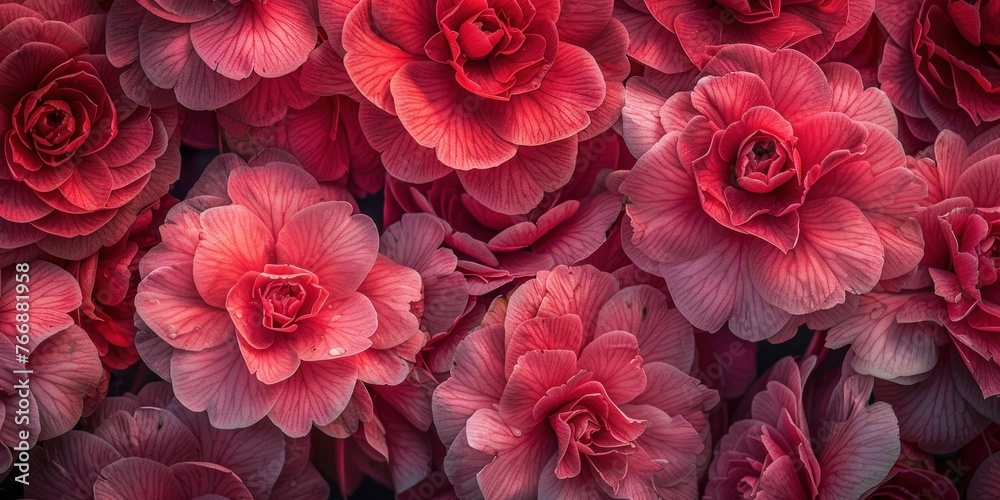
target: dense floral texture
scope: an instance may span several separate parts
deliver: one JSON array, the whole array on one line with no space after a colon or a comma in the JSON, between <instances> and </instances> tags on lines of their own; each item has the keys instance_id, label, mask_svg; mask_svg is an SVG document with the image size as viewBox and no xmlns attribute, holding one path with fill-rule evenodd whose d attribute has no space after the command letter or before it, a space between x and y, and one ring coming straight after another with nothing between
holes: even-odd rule
<instances>
[{"instance_id":1,"label":"dense floral texture","mask_svg":"<svg viewBox=\"0 0 1000 500\"><path fill-rule=\"evenodd\" d=\"M31 454L31 482L25 493L34 498L90 499L135 498L158 500L185 498L221 497L235 499L278 499L327 498L329 487L309 461L310 444L307 438L290 439L270 423L264 422L239 430L222 430L212 427L204 413L191 413L172 396L168 383L150 383L137 394L108 398L88 421L87 430L75 430L45 443Z\"/></svg>"},{"instance_id":2,"label":"dense floral texture","mask_svg":"<svg viewBox=\"0 0 1000 500\"><path fill-rule=\"evenodd\" d=\"M904 410L899 421L904 435L928 451L940 453L955 450L1000 416L1000 372L993 340L1000 323L1000 285L996 281L998 263L995 248L1000 225L991 222L1000 208L1000 186L996 182L1000 161L1000 129L995 128L968 144L953 132L943 132L924 157L911 162L913 170L930 187L919 216L926 248L917 275L898 292L880 290L861 296L857 311L842 323L830 330L827 345L834 348L850 344L854 355L850 361L854 370L891 381L877 385L876 395Z\"/></svg>"},{"instance_id":3,"label":"dense floral texture","mask_svg":"<svg viewBox=\"0 0 1000 500\"><path fill-rule=\"evenodd\" d=\"M573 174L578 140L591 138L607 130L618 118L624 97L622 81L630 72L625 50L629 39L622 24L612 18L613 0L532 2L525 0L417 0L404 7L389 0L320 1L320 18L334 48L345 51L344 66L368 103L361 104L360 122L369 140L380 153L390 175L405 182L426 183L454 172L471 197L492 210L510 215L528 212L547 194L565 185Z\"/></svg>"},{"instance_id":4,"label":"dense floral texture","mask_svg":"<svg viewBox=\"0 0 1000 500\"><path fill-rule=\"evenodd\" d=\"M694 363L694 331L658 290L643 284L621 288L617 279L592 267L557 267L520 286L508 299L495 301L481 328L467 337L458 350L451 377L434 392L434 421L443 441L451 447L443 465L460 498L568 497L599 494L619 498L689 497L696 494L698 470L708 456L708 425L705 413L718 402L717 394L687 374Z\"/></svg>"},{"instance_id":5,"label":"dense floral texture","mask_svg":"<svg viewBox=\"0 0 1000 500\"><path fill-rule=\"evenodd\" d=\"M904 118L904 124L915 137L925 143L933 142L939 131L950 130L970 140L983 130L985 124L1000 119L1000 36L996 28L1000 23L1000 11L995 0L969 2L942 0L910 0L896 1L876 0L875 13L889 33L878 75L881 87Z\"/></svg>"},{"instance_id":6,"label":"dense floral texture","mask_svg":"<svg viewBox=\"0 0 1000 500\"><path fill-rule=\"evenodd\" d=\"M363 196L381 190L385 182L385 173L381 166L378 153L369 144L363 134L358 120L360 96L348 76L341 57L328 41L312 52L302 68L277 80L264 79L244 100L248 102L222 108L218 114L219 126L228 147L248 159L266 147L282 148L293 154L308 172L321 182L335 181L347 186L355 196Z\"/></svg>"},{"instance_id":7,"label":"dense floral texture","mask_svg":"<svg viewBox=\"0 0 1000 500\"><path fill-rule=\"evenodd\" d=\"M539 204L524 214L508 215L490 210L467 192L456 175L452 174L427 184L413 185L393 179L388 180L384 217L387 223L395 222L404 213L427 213L437 216L446 229L445 242L459 257L458 268L468 277L471 292L476 295L488 293L516 279L533 277L537 271L560 265L572 265L589 256L605 241L608 230L617 221L621 207L620 199L603 185L605 176L617 167L622 153L619 136L609 131L595 138L579 143L576 170L567 185L546 195Z\"/></svg>"},{"instance_id":8,"label":"dense floral texture","mask_svg":"<svg viewBox=\"0 0 1000 500\"><path fill-rule=\"evenodd\" d=\"M637 265L664 278L679 310L698 328L714 332L728 322L731 332L750 341L770 338L800 317L843 305L850 295L868 292L880 281L909 275L922 255L919 226L911 216L927 189L905 166L905 155L896 137L896 119L885 95L876 89L863 89L859 72L841 63L818 66L800 53L786 49L773 53L755 46L726 46L706 67L693 90L666 94L654 87L659 80L635 78L629 81L624 120L625 140L639 160L618 188L626 197L627 222L622 225L623 247Z\"/></svg>"},{"instance_id":9,"label":"dense floral texture","mask_svg":"<svg viewBox=\"0 0 1000 500\"><path fill-rule=\"evenodd\" d=\"M900 452L899 433L896 418L890 406L884 403L867 404L874 381L871 377L845 374L832 388L832 392L825 400L816 393L809 394L806 383L816 364L816 358L809 356L799 364L789 357L783 358L771 370L764 389L754 395L749 417L733 424L717 445L705 494L707 498L758 498L776 496L787 498L860 498L862 493L878 484L885 478ZM811 406L803 402L811 395Z\"/></svg>"},{"instance_id":10,"label":"dense floral texture","mask_svg":"<svg viewBox=\"0 0 1000 500\"><path fill-rule=\"evenodd\" d=\"M817 0L795 1L698 0L692 1L662 0L619 0L615 7L615 17L624 23L630 34L629 56L663 73L681 73L693 68L703 68L718 51L728 45L743 43L756 45L772 51L784 48L793 48L818 61L830 52L835 43L849 38L865 26L872 14L874 0L850 0L827 2Z\"/></svg>"},{"instance_id":11,"label":"dense floral texture","mask_svg":"<svg viewBox=\"0 0 1000 500\"><path fill-rule=\"evenodd\" d=\"M139 279L138 264L147 251L159 243L159 226L163 224L167 211L178 201L168 194L152 207L140 213L125 236L113 245L107 246L83 260L68 263L66 268L80 283L83 301L75 316L75 322L86 331L96 346L106 369L123 369L135 363L140 357L135 347L134 300Z\"/></svg>"},{"instance_id":12,"label":"dense floral texture","mask_svg":"<svg viewBox=\"0 0 1000 500\"><path fill-rule=\"evenodd\" d=\"M32 447L37 440L49 439L67 432L74 427L84 412L85 398L96 391L104 373L97 350L84 331L74 324L70 314L81 306L80 287L70 274L49 262L35 261L5 268L0 273L0 372L3 378L0 382L0 395L5 409L0 427L0 471L7 471L13 462L9 448L17 447L22 440ZM27 364L18 361L17 355L26 356ZM30 305L27 314L23 304ZM25 431L29 438L19 437Z\"/></svg>"},{"instance_id":13,"label":"dense floral texture","mask_svg":"<svg viewBox=\"0 0 1000 500\"><path fill-rule=\"evenodd\" d=\"M373 222L365 215L353 215L350 203L329 200L330 193L280 151L269 150L256 157L249 166L233 154L220 156L210 165L185 201L172 208L161 231L163 242L146 254L139 266L143 278L136 297L137 315L149 330L137 335L137 345L146 363L172 382L179 401L194 411L207 411L213 425L224 428L246 427L266 416L290 436L304 436L314 424L335 435L355 432L359 421L356 406L371 403L364 384L394 385L404 381L425 339L410 308L421 299L420 275L378 254L378 234Z\"/></svg>"},{"instance_id":14,"label":"dense floral texture","mask_svg":"<svg viewBox=\"0 0 1000 500\"><path fill-rule=\"evenodd\" d=\"M244 0L209 2L186 0L123 0L113 2L108 18L108 54L112 63L125 70L122 83L129 95L143 103L178 103L191 110L213 110L228 105L231 112L243 112L260 116L282 110L299 99L292 89L281 86L289 82L284 78L299 68L316 45L318 34L314 12L307 3L299 0Z\"/></svg>"},{"instance_id":15,"label":"dense floral texture","mask_svg":"<svg viewBox=\"0 0 1000 500\"><path fill-rule=\"evenodd\" d=\"M5 41L0 51L0 134L5 154L0 165L0 266L33 258L44 252L65 259L82 259L122 238L140 211L164 194L178 175L180 155L172 135L178 118L174 109L152 110L129 100L118 81L122 72L111 65L104 54L103 31L106 16L95 3L82 0L55 2L40 0L19 4L0 3L0 31Z\"/></svg>"}]
</instances>

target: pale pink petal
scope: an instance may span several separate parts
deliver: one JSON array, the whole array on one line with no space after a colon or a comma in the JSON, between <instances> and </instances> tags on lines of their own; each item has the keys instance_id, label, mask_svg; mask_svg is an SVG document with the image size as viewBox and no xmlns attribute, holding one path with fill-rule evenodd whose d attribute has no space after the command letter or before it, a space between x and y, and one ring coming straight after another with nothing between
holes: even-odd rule
<instances>
[{"instance_id":1,"label":"pale pink petal","mask_svg":"<svg viewBox=\"0 0 1000 500\"><path fill-rule=\"evenodd\" d=\"M880 402L861 409L847 421L830 423L828 435L818 457L823 475L819 486L821 491L832 498L860 497L864 492L880 483L886 476L898 457L900 448L899 427L891 405Z\"/></svg>"},{"instance_id":2,"label":"pale pink petal","mask_svg":"<svg viewBox=\"0 0 1000 500\"><path fill-rule=\"evenodd\" d=\"M201 214L201 239L196 250L193 262L193 279L199 293L208 305L218 307L225 307L226 296L241 277L248 272L262 272L266 264L274 262L275 248L274 238L266 225L250 209L237 205L210 208Z\"/></svg>"},{"instance_id":3,"label":"pale pink petal","mask_svg":"<svg viewBox=\"0 0 1000 500\"><path fill-rule=\"evenodd\" d=\"M617 404L626 404L646 389L646 376L642 368L643 359L639 354L639 344L634 335L621 331L613 331L598 336L585 347L580 355L579 366L593 374L595 380L602 383L610 398Z\"/></svg>"},{"instance_id":4,"label":"pale pink petal","mask_svg":"<svg viewBox=\"0 0 1000 500\"><path fill-rule=\"evenodd\" d=\"M580 372L576 362L576 354L566 350L534 350L526 353L521 357L510 376L499 403L499 410L505 422L517 428L529 429L548 416L533 413L535 406L549 390L567 383L571 377Z\"/></svg>"},{"instance_id":5,"label":"pale pink petal","mask_svg":"<svg viewBox=\"0 0 1000 500\"><path fill-rule=\"evenodd\" d=\"M188 263L169 267L162 267L151 272L138 286L135 303L137 314L155 334L171 346L188 350L200 350L216 346L229 340L235 331L227 310L207 305L199 296L192 277L192 265Z\"/></svg>"},{"instance_id":6,"label":"pale pink petal","mask_svg":"<svg viewBox=\"0 0 1000 500\"><path fill-rule=\"evenodd\" d=\"M61 332L50 337L31 352L29 366L34 372L31 376L31 392L38 407L41 431L37 439L42 440L63 434L73 428L83 413L85 396L96 390L105 372L96 348L85 331L74 324Z\"/></svg>"},{"instance_id":7,"label":"pale pink petal","mask_svg":"<svg viewBox=\"0 0 1000 500\"><path fill-rule=\"evenodd\" d=\"M120 411L109 416L93 433L112 445L122 456L133 456L145 458L167 465L188 461L196 461L201 458L198 452L198 441L188 428L170 412L157 408L137 408L134 412Z\"/></svg>"},{"instance_id":8,"label":"pale pink petal","mask_svg":"<svg viewBox=\"0 0 1000 500\"><path fill-rule=\"evenodd\" d=\"M408 63L419 59L383 39L372 30L372 0L362 0L347 16L343 26L343 45L347 52L344 58L344 63L351 78L364 96L382 110L395 114L395 106L393 100L393 94L390 90L390 82L400 69Z\"/></svg>"},{"instance_id":9,"label":"pale pink petal","mask_svg":"<svg viewBox=\"0 0 1000 500\"><path fill-rule=\"evenodd\" d=\"M465 422L477 409L490 407L499 402L507 382L504 370L504 335L502 325L494 325L471 333L459 346L457 350L451 378L442 383L433 394L432 407L435 425L442 440L446 445L451 445L465 426Z\"/></svg>"},{"instance_id":10,"label":"pale pink petal","mask_svg":"<svg viewBox=\"0 0 1000 500\"><path fill-rule=\"evenodd\" d=\"M234 203L247 208L268 227L275 241L279 233L289 218L303 209L322 201L317 182L306 172L299 167L285 164L270 163L264 166L255 168L244 167L233 170L229 177L228 186L228 194Z\"/></svg>"},{"instance_id":11,"label":"pale pink petal","mask_svg":"<svg viewBox=\"0 0 1000 500\"><path fill-rule=\"evenodd\" d=\"M319 277L319 284L331 292L331 299L356 290L368 274L377 259L378 233L373 221L365 215L352 215L353 207L346 202L332 201L313 205L300 211L287 220L277 239L277 259L310 271Z\"/></svg>"},{"instance_id":12,"label":"pale pink petal","mask_svg":"<svg viewBox=\"0 0 1000 500\"><path fill-rule=\"evenodd\" d=\"M295 375L285 382L268 416L283 432L292 437L306 436L313 424L326 425L336 419L347 406L355 387L357 376L355 367L350 363L338 360L303 363Z\"/></svg>"},{"instance_id":13,"label":"pale pink petal","mask_svg":"<svg viewBox=\"0 0 1000 500\"><path fill-rule=\"evenodd\" d=\"M683 317L678 310L669 307L666 296L661 292L648 285L639 285L626 288L618 292L601 308L598 318L596 330L597 335L617 330L628 332L637 337L640 355L645 363L658 362L668 363L684 371L689 371L694 362L695 344L693 327Z\"/></svg>"},{"instance_id":14,"label":"pale pink petal","mask_svg":"<svg viewBox=\"0 0 1000 500\"><path fill-rule=\"evenodd\" d=\"M278 398L281 387L263 384L249 371L241 355L236 341L232 341L198 352L177 352L172 356L170 374L176 397L185 407L196 412L207 411L213 425L223 429L248 427L263 418L271 409Z\"/></svg>"},{"instance_id":15,"label":"pale pink petal","mask_svg":"<svg viewBox=\"0 0 1000 500\"><path fill-rule=\"evenodd\" d=\"M583 326L579 317L571 313L563 316L531 319L520 324L509 335L505 360L505 372L509 377L524 354L535 350L564 350L577 354L584 340Z\"/></svg>"},{"instance_id":16,"label":"pale pink petal","mask_svg":"<svg viewBox=\"0 0 1000 500\"><path fill-rule=\"evenodd\" d=\"M533 497L537 495L538 480L544 465L555 450L554 442L546 436L538 436L539 432L517 434L505 424L497 411L490 409L481 409L470 420L465 432L471 447L497 457L477 475L480 487L486 496L502 498Z\"/></svg>"},{"instance_id":17,"label":"pale pink petal","mask_svg":"<svg viewBox=\"0 0 1000 500\"><path fill-rule=\"evenodd\" d=\"M765 242L757 242L751 248L751 263L750 274L756 289L765 300L793 314L806 314L844 302L846 292L858 294L870 291L878 281L882 271L884 250L872 226L854 204L839 198L828 198L817 204L808 204L799 209L801 220L801 232L797 246L786 254Z\"/></svg>"},{"instance_id":18,"label":"pale pink petal","mask_svg":"<svg viewBox=\"0 0 1000 500\"><path fill-rule=\"evenodd\" d=\"M418 318L411 311L411 307L422 299L422 289L420 275L410 268L399 265L383 255L379 254L374 266L358 288L359 292L365 295L372 304L377 314L377 328L371 338L372 346L377 349L384 349L397 346L417 333L419 324Z\"/></svg>"}]
</instances>

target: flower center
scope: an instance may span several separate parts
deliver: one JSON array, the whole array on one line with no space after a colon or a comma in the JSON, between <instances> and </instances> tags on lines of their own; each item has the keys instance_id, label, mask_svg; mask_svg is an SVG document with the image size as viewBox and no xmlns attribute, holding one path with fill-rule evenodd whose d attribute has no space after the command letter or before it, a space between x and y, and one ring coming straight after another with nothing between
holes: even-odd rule
<instances>
[{"instance_id":1,"label":"flower center","mask_svg":"<svg viewBox=\"0 0 1000 500\"><path fill-rule=\"evenodd\" d=\"M734 170L736 184L743 189L755 193L766 193L774 190L794 177L795 173L784 147L780 146L775 138L765 135L750 137L743 145Z\"/></svg>"},{"instance_id":2,"label":"flower center","mask_svg":"<svg viewBox=\"0 0 1000 500\"><path fill-rule=\"evenodd\" d=\"M296 330L298 321L315 316L328 298L328 292L318 284L318 279L315 274L290 265L266 265L264 271L254 280L253 297L260 302L263 326L275 331L290 332Z\"/></svg>"}]
</instances>

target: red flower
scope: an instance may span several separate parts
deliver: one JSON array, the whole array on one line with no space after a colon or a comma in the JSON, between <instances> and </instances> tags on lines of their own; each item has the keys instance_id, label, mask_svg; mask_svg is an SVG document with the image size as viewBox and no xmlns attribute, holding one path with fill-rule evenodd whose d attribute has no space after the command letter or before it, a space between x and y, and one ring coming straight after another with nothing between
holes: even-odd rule
<instances>
[{"instance_id":1,"label":"red flower","mask_svg":"<svg viewBox=\"0 0 1000 500\"><path fill-rule=\"evenodd\" d=\"M140 354L156 372L172 381L178 400L193 411L207 411L214 425L230 428L250 426L266 415L290 436L304 436L314 424L335 435L353 434L363 413L354 406L372 401L364 384L395 385L405 380L425 339L410 308L421 299L420 275L378 254L378 236L374 223L364 215L352 215L352 205L341 201L328 201L330 193L299 167L285 162L285 157L269 149L253 160L249 166L232 153L215 158L185 201L172 208L161 231L163 242L146 254L139 266L143 277L135 299L138 318L145 324L136 338Z\"/></svg>"},{"instance_id":2,"label":"red flower","mask_svg":"<svg viewBox=\"0 0 1000 500\"><path fill-rule=\"evenodd\" d=\"M381 154L389 175L406 182L426 183L454 172L472 198L494 211L509 214L525 213L541 202L543 195L568 183L576 160L576 142L599 135L617 121L623 98L622 81L630 70L624 51L628 38L622 25L612 18L613 0L532 3L526 0L418 0L403 8L390 0L362 0L352 7L344 2L320 1L320 17L334 47L345 50L344 63L354 83L370 104L362 105L360 119L367 138Z\"/></svg>"},{"instance_id":3,"label":"red flower","mask_svg":"<svg viewBox=\"0 0 1000 500\"><path fill-rule=\"evenodd\" d=\"M0 4L0 27L8 41L0 51L0 73L6 76L0 84L0 109L4 110L0 125L4 156L0 164L0 265L33 258L44 252L64 259L82 259L122 238L139 213L161 196L178 176L180 159L173 133L178 118L174 109L153 110L135 104L118 83L123 73L108 62L99 34L106 17L93 2L74 0L38 7L45 15L16 4Z\"/></svg>"},{"instance_id":4,"label":"red flower","mask_svg":"<svg viewBox=\"0 0 1000 500\"><path fill-rule=\"evenodd\" d=\"M705 412L718 402L717 394L687 374L694 362L693 330L659 291L645 284L621 288L617 279L590 266L576 267L559 266L522 285L506 299L496 300L481 327L460 344L451 377L434 392L434 421L444 443L450 446L444 467L460 498L569 497L597 492L617 498L657 498L688 497L696 494L698 472L708 454L708 423Z\"/></svg>"},{"instance_id":5,"label":"red flower","mask_svg":"<svg viewBox=\"0 0 1000 500\"><path fill-rule=\"evenodd\" d=\"M659 80L637 78L630 80L623 122L626 141L639 160L618 188L628 198L622 232L623 248L640 267L664 278L677 307L697 328L715 332L727 322L735 335L754 341L769 338L811 316L847 303L849 295L869 292L881 281L909 277L923 252L917 222L911 217L926 192L924 184L905 168L905 156L895 135L896 121L886 97L876 89L863 89L859 72L841 63L819 67L798 51L784 50L773 53L748 44L724 47L703 71L693 90L670 94L654 87Z\"/></svg>"},{"instance_id":6,"label":"red flower","mask_svg":"<svg viewBox=\"0 0 1000 500\"><path fill-rule=\"evenodd\" d=\"M1000 36L995 28L1000 25L1000 9L995 1L969 2L945 0L907 0L898 2L876 1L876 14L889 33L878 75L882 88L905 118L904 123L912 134L926 143L933 142L939 131L950 130L969 140L984 131L986 123L1000 120Z\"/></svg>"}]
</instances>

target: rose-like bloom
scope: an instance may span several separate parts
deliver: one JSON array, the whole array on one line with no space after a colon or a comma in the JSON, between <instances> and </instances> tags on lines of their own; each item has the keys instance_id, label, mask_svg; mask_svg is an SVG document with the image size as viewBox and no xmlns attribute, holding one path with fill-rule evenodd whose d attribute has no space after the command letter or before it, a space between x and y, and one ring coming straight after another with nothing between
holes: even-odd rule
<instances>
[{"instance_id":1,"label":"rose-like bloom","mask_svg":"<svg viewBox=\"0 0 1000 500\"><path fill-rule=\"evenodd\" d=\"M905 156L895 135L896 121L886 96L876 89L863 89L859 72L838 62L820 67L799 52L785 49L774 53L747 44L723 48L705 68L693 90L675 93L669 98L652 86L654 79L630 79L624 118L625 139L633 153L642 156L617 189L626 196L627 221L622 228L622 246L639 267L663 277L679 310L698 328L715 332L728 321L731 332L747 340L767 339L806 316L844 304L850 294L868 293L878 282L910 274L923 254L918 223L911 216L927 188L905 165Z\"/></svg>"},{"instance_id":2,"label":"rose-like bloom","mask_svg":"<svg viewBox=\"0 0 1000 500\"><path fill-rule=\"evenodd\" d=\"M952 0L906 0L898 2L878 0L875 6L875 14L889 32L878 74L881 87L904 117L905 125L914 136L925 143L932 143L940 130L951 130L970 140L983 131L985 123L1000 120L1000 36L996 28L1000 23L1000 5L994 0L971 2Z\"/></svg>"},{"instance_id":3,"label":"rose-like bloom","mask_svg":"<svg viewBox=\"0 0 1000 500\"><path fill-rule=\"evenodd\" d=\"M434 422L444 443L450 447L443 467L460 498L559 498L593 494L622 498L675 498L696 496L698 471L703 469L709 453L707 411L718 402L717 394L689 375L694 359L693 329L675 309L670 308L663 293L647 285L621 287L616 277L589 266L573 267L559 266L518 287L508 299L496 299L479 329L460 344L451 376L433 393Z\"/></svg>"},{"instance_id":4,"label":"rose-like bloom","mask_svg":"<svg viewBox=\"0 0 1000 500\"><path fill-rule=\"evenodd\" d=\"M452 174L427 184L413 185L390 178L387 182L386 207L384 214L386 225L395 222L403 213L426 213L435 215L446 228L445 245L459 256L458 268L468 277L472 294L483 295L518 279L533 277L537 271L550 269L556 265L572 265L586 258L605 241L608 231L618 218L621 206L619 198L604 187L604 178L607 173L618 168L622 148L619 136L610 130L593 139L578 144L577 166L569 183L545 196L539 204L523 214L509 215L494 211L481 203L464 188L458 176Z\"/></svg>"},{"instance_id":5,"label":"rose-like bloom","mask_svg":"<svg viewBox=\"0 0 1000 500\"><path fill-rule=\"evenodd\" d=\"M658 71L669 74L682 73L695 67L702 68L723 46L741 43L753 44L773 51L784 48L791 48L802 52L815 61L819 61L830 52L836 43L847 39L863 28L871 16L874 1L848 0L833 2L810 0L792 2L777 0L700 0L681 2L670 0L624 0L615 3L615 17L623 22L630 35L629 56Z\"/></svg>"},{"instance_id":6,"label":"rose-like bloom","mask_svg":"<svg viewBox=\"0 0 1000 500\"><path fill-rule=\"evenodd\" d=\"M547 194L567 184L577 159L577 141L595 137L609 128L619 117L624 95L623 81L630 69L625 50L629 39L622 24L612 18L613 0L534 2L526 0L415 0L403 9L393 0L362 0L355 2L320 1L320 19L335 48L344 48L344 66L368 103L361 104L360 120L366 136L380 153L389 175L406 182L427 183L453 173L472 198L493 211L509 214L528 213Z\"/></svg>"},{"instance_id":7,"label":"rose-like bloom","mask_svg":"<svg viewBox=\"0 0 1000 500\"><path fill-rule=\"evenodd\" d=\"M364 384L393 385L403 382L425 340L411 307L421 299L420 275L378 254L378 233L372 220L363 215L353 215L350 203L328 200L329 193L300 167L289 163L281 153L269 150L255 157L249 166L233 153L216 157L186 199L172 209L160 229L163 242L149 251L140 263L141 281L136 298L137 317L143 324L136 341L141 356L154 371L171 381L179 401L193 411L207 411L214 426L229 428L247 427L267 416L288 435L304 436L314 424L336 435L355 431L359 412L345 411L354 400L359 404L372 401Z\"/></svg>"},{"instance_id":8,"label":"rose-like bloom","mask_svg":"<svg viewBox=\"0 0 1000 500\"><path fill-rule=\"evenodd\" d=\"M25 492L31 497L76 500L115 498L137 498L162 499L216 497L247 499L326 499L330 488L309 461L309 438L290 439L270 423L261 422L247 429L225 430L212 427L205 414L188 411L172 396L168 383L156 382L147 385L136 395L128 394L107 399L88 420L86 430L73 430L34 449L30 457L31 480Z\"/></svg>"},{"instance_id":9,"label":"rose-like bloom","mask_svg":"<svg viewBox=\"0 0 1000 500\"><path fill-rule=\"evenodd\" d=\"M916 498L931 498L945 500L956 500L960 498L957 490L949 479L936 472L933 459L910 444L902 441L900 456L886 477L879 485L865 493L861 498L875 500L910 500Z\"/></svg>"},{"instance_id":10,"label":"rose-like bloom","mask_svg":"<svg viewBox=\"0 0 1000 500\"><path fill-rule=\"evenodd\" d=\"M27 263L28 269L9 266L0 270L0 374L0 398L7 409L0 424L0 473L5 473L12 464L12 448L20 444L19 431L28 431L27 446L34 446L35 442L59 436L73 428L85 411L85 398L97 392L104 373L97 350L84 331L74 324L70 314L81 306L80 287L69 273L48 262L35 261ZM25 376L30 389L25 397L23 387ZM14 370L28 370L27 374L17 374ZM27 363L19 362L20 356L26 356ZM27 400L28 407L23 406L22 400Z\"/></svg>"},{"instance_id":11,"label":"rose-like bloom","mask_svg":"<svg viewBox=\"0 0 1000 500\"><path fill-rule=\"evenodd\" d=\"M994 354L993 340L1000 322L1000 284L996 283L997 262L991 250L996 243L997 226L989 223L1000 206L1000 190L996 184L1000 146L996 128L968 144L951 131L941 133L935 145L910 163L914 172L929 185L929 195L923 199L919 219L926 248L916 275L896 294L880 290L861 296L855 313L830 330L826 346L836 348L851 344L853 369L888 381L876 385L876 395L900 410L900 427L904 436L933 454L955 451L981 431L992 420L1000 418L1000 368ZM942 404L926 405L928 399Z\"/></svg>"},{"instance_id":12,"label":"rose-like bloom","mask_svg":"<svg viewBox=\"0 0 1000 500\"><path fill-rule=\"evenodd\" d=\"M94 254L82 260L68 263L65 268L80 282L83 301L75 316L76 323L86 331L97 348L106 370L118 370L127 368L139 360L139 356L135 346L134 299L139 280L138 263L147 251L160 242L158 228L163 222L167 212L178 200L167 194L152 207L140 213L124 237L115 244L104 247Z\"/></svg>"},{"instance_id":13,"label":"rose-like bloom","mask_svg":"<svg viewBox=\"0 0 1000 500\"><path fill-rule=\"evenodd\" d=\"M754 395L749 418L734 423L717 445L704 498L722 499L778 497L794 499L824 498L858 498L885 478L900 452L899 429L891 407L883 402L865 406L871 393L873 378L848 374L832 385L830 394L806 394L811 387L806 382L816 364L816 358L810 355L799 364L789 357L781 359L771 370L761 391ZM810 402L823 404L803 405L807 396L814 397Z\"/></svg>"},{"instance_id":14,"label":"rose-like bloom","mask_svg":"<svg viewBox=\"0 0 1000 500\"><path fill-rule=\"evenodd\" d=\"M71 0L58 3L29 1L22 5L7 3L0 5L0 31L8 41L0 51L0 73L6 76L0 87L0 131L4 152L0 167L0 265L29 260L44 252L64 259L82 259L122 238L138 213L164 194L178 175L180 156L173 134L177 119L176 109L151 110L128 99L118 80L123 73L108 62L101 36L106 16L93 1Z\"/></svg>"},{"instance_id":15,"label":"rose-like bloom","mask_svg":"<svg viewBox=\"0 0 1000 500\"><path fill-rule=\"evenodd\" d=\"M285 108L302 99L287 84L285 77L299 68L316 45L318 33L313 12L308 3L298 0L240 0L213 2L194 0L123 0L112 3L108 19L108 56L115 66L125 69L121 84L133 98L145 103L170 103L175 101L191 110L214 110L231 104L228 111L248 115L282 114Z\"/></svg>"}]
</instances>

